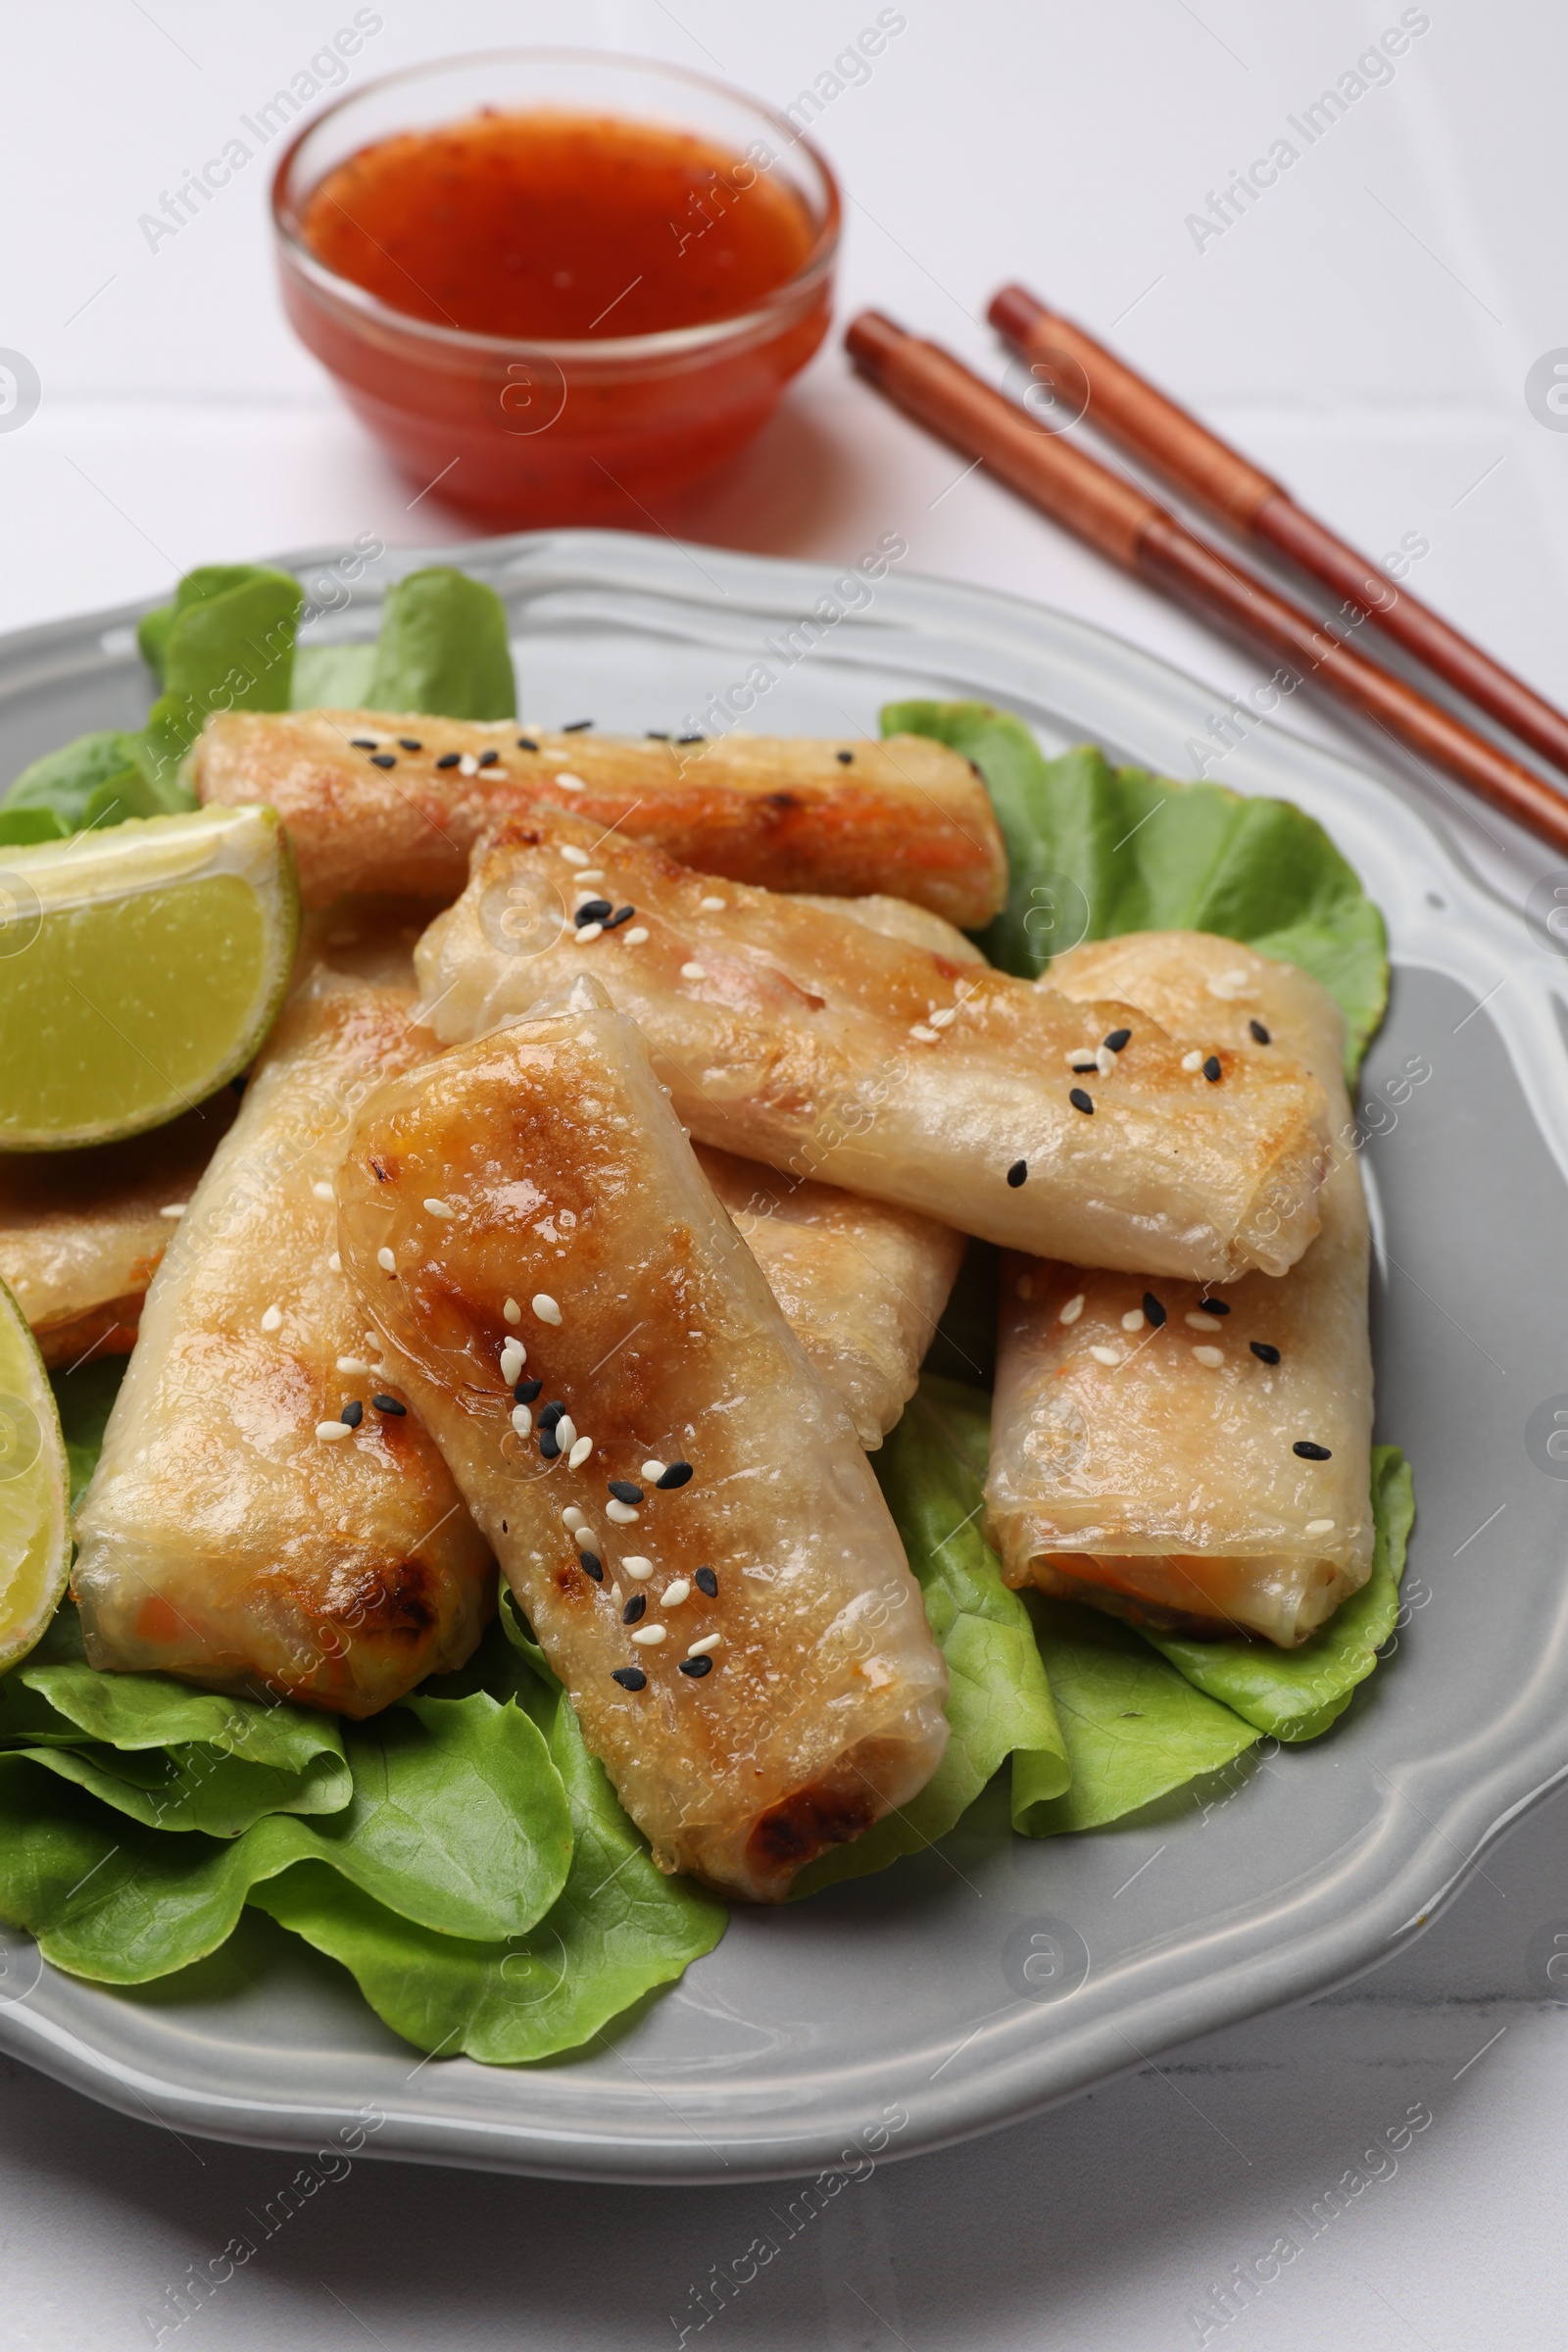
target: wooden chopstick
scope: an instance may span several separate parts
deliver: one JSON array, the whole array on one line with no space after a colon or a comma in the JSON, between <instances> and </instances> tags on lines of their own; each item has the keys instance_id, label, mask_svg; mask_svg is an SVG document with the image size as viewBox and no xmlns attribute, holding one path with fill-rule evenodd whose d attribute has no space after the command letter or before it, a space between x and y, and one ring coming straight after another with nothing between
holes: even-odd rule
<instances>
[{"instance_id":1,"label":"wooden chopstick","mask_svg":"<svg viewBox=\"0 0 1568 2352\"><path fill-rule=\"evenodd\" d=\"M1022 286L1008 285L996 294L988 314L992 325L1048 375L1059 371L1087 399L1090 423L1221 521L1273 549L1331 591L1559 770L1568 773L1568 717L1295 502L1290 493L1078 326L1044 306Z\"/></svg>"},{"instance_id":2,"label":"wooden chopstick","mask_svg":"<svg viewBox=\"0 0 1568 2352\"><path fill-rule=\"evenodd\" d=\"M911 336L880 314L864 311L850 323L845 342L858 369L895 405L968 458L983 462L1007 485L1110 560L1184 605L1196 605L1242 641L1276 657L1559 851L1568 851L1568 798L1398 678L1341 642L1327 627L1188 529L1157 502L1055 433L1041 429L1024 409L988 384L941 347Z\"/></svg>"}]
</instances>

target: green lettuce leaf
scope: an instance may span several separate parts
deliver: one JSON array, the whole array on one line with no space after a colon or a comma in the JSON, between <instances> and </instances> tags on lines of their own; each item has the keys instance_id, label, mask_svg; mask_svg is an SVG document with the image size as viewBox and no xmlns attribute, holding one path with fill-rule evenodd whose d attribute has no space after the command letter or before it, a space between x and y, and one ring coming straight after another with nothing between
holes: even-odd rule
<instances>
[{"instance_id":1,"label":"green lettuce leaf","mask_svg":"<svg viewBox=\"0 0 1568 2352\"><path fill-rule=\"evenodd\" d=\"M882 1868L903 1854L923 1848L952 1829L1009 1756L1027 1755L1034 1787L1056 1793L1068 1786L1067 1750L1024 1604L1007 1587L979 1528L989 1435L989 1400L975 1389L926 1373L903 1417L872 1461L922 1593L928 1620L950 1670L949 1744L934 1777L906 1806L886 1817L854 1843L834 1849L799 1874L796 1895Z\"/></svg>"},{"instance_id":2,"label":"green lettuce leaf","mask_svg":"<svg viewBox=\"0 0 1568 2352\"><path fill-rule=\"evenodd\" d=\"M315 1864L302 1864L255 1890L252 1902L348 1969L368 2002L392 2029L420 2049L500 2064L531 2062L577 2046L716 1944L728 1921L725 1907L685 1881L659 1872L641 1836L624 1814L603 1766L587 1751L573 1711L553 1675L532 1669L533 1645L504 1594L500 1623L464 1678L481 1677L497 1694L515 1692L544 1735L569 1803L574 1839L569 1876L555 1905L526 1933L484 1942L429 1933Z\"/></svg>"},{"instance_id":3,"label":"green lettuce leaf","mask_svg":"<svg viewBox=\"0 0 1568 2352\"><path fill-rule=\"evenodd\" d=\"M366 706L378 710L436 714L463 719L502 719L516 715L516 692L504 605L492 589L448 566L433 566L409 575L387 594Z\"/></svg>"},{"instance_id":4,"label":"green lettuce leaf","mask_svg":"<svg viewBox=\"0 0 1568 2352\"><path fill-rule=\"evenodd\" d=\"M25 1754L0 1752L0 1921L32 1932L45 1957L71 1973L112 1983L141 1983L203 1958L226 1938L253 1887L303 1860L319 1861L394 1912L444 1935L492 1940L525 1934L550 1909L564 1885L571 1858L571 1825L564 1788L536 1724L524 1710L478 1693L457 1701L416 1697L346 1733L344 1744L354 1783L353 1801L341 1811L311 1819L273 1812L226 1842L197 1830L175 1838L104 1808L95 1796Z\"/></svg>"},{"instance_id":5,"label":"green lettuce leaf","mask_svg":"<svg viewBox=\"0 0 1568 2352\"><path fill-rule=\"evenodd\" d=\"M353 1797L353 1780L345 1759L323 1752L298 1772L257 1765L224 1753L208 1743L170 1743L153 1750L128 1754L110 1745L62 1740L57 1732L47 1744L23 1746L17 1752L92 1793L110 1806L152 1829L204 1832L219 1838L237 1838L270 1813L323 1814L339 1812Z\"/></svg>"},{"instance_id":6,"label":"green lettuce leaf","mask_svg":"<svg viewBox=\"0 0 1568 2352\"><path fill-rule=\"evenodd\" d=\"M118 730L101 730L81 736L31 762L9 787L0 815L0 838L13 843L62 837L76 831L159 812L160 805L134 761L135 738Z\"/></svg>"},{"instance_id":7,"label":"green lettuce leaf","mask_svg":"<svg viewBox=\"0 0 1568 2352\"><path fill-rule=\"evenodd\" d=\"M1372 1503L1375 1529L1373 1568L1368 1583L1343 1604L1324 1628L1298 1648L1285 1652L1266 1642L1241 1638L1219 1642L1185 1640L1140 1629L1142 1636L1198 1690L1226 1704L1257 1730L1290 1743L1316 1738L1346 1710L1355 1688L1375 1670L1378 1650L1393 1633L1415 1503L1410 1469L1398 1447L1379 1446L1372 1451Z\"/></svg>"},{"instance_id":8,"label":"green lettuce leaf","mask_svg":"<svg viewBox=\"0 0 1568 2352\"><path fill-rule=\"evenodd\" d=\"M290 708L301 710L325 709L354 710L369 707L370 686L377 661L377 649L374 642L319 645L301 645L296 652Z\"/></svg>"},{"instance_id":9,"label":"green lettuce leaf","mask_svg":"<svg viewBox=\"0 0 1568 2352\"><path fill-rule=\"evenodd\" d=\"M211 566L184 576L172 603L142 623L142 648L164 687L135 742L135 760L159 808L175 809L196 805L179 776L180 762L214 710L276 710L289 709L296 633L304 600L299 583L289 575L264 566Z\"/></svg>"},{"instance_id":10,"label":"green lettuce leaf","mask_svg":"<svg viewBox=\"0 0 1568 2352\"><path fill-rule=\"evenodd\" d=\"M1030 978L1074 944L1141 929L1192 928L1229 936L1309 971L1334 994L1348 1017L1347 1073L1351 1081L1387 1004L1385 925L1353 871L1316 821L1287 802L1242 797L1209 783L1180 784L1136 768L1112 768L1099 750L1084 745L1048 760L1022 719L980 703L909 701L883 709L883 733L913 732L943 741L975 763L989 790L1009 857L1007 906L979 940L994 963Z\"/></svg>"}]
</instances>

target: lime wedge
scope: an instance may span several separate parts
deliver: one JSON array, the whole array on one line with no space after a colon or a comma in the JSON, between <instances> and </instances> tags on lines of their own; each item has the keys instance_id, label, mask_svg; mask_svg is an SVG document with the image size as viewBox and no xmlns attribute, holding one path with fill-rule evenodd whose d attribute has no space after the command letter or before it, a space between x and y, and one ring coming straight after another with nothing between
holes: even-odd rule
<instances>
[{"instance_id":1,"label":"lime wedge","mask_svg":"<svg viewBox=\"0 0 1568 2352\"><path fill-rule=\"evenodd\" d=\"M101 833L0 851L0 1151L59 1149L110 1141L159 1125L212 1094L250 1061L274 1017L287 984L298 936L299 905L291 852L276 814L266 808L217 808L124 822Z\"/></svg>"},{"instance_id":2,"label":"lime wedge","mask_svg":"<svg viewBox=\"0 0 1568 2352\"><path fill-rule=\"evenodd\" d=\"M70 1479L66 1449L54 1395L36 1343L11 1291L0 1281L0 1674L16 1663L37 1642L53 1616L66 1586L72 1554L69 1509Z\"/></svg>"}]
</instances>

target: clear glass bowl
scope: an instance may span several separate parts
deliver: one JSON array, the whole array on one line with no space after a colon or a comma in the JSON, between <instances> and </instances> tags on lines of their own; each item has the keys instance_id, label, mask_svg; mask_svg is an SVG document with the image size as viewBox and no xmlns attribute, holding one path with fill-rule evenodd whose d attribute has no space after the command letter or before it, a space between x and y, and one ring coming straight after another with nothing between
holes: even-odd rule
<instances>
[{"instance_id":1,"label":"clear glass bowl","mask_svg":"<svg viewBox=\"0 0 1568 2352\"><path fill-rule=\"evenodd\" d=\"M828 329L840 218L838 188L825 163L784 118L711 79L662 65L594 51L508 50L458 58L391 74L338 99L300 133L280 160L271 197L284 307L302 340L330 371L351 407L416 484L502 528L586 523L647 524L647 502L687 484L730 459L769 416L785 385L812 355ZM399 132L443 126L486 109L624 117L692 133L782 178L803 207L815 236L798 272L743 314L661 332L579 341L527 341L456 329L403 314L324 265L304 240L301 216L323 177L356 152Z\"/></svg>"}]
</instances>

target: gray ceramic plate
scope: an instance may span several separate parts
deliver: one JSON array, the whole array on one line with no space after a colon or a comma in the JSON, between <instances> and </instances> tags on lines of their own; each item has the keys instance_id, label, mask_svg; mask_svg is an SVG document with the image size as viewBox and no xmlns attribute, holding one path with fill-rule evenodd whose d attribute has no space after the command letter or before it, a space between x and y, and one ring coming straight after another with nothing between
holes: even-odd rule
<instances>
[{"instance_id":1,"label":"gray ceramic plate","mask_svg":"<svg viewBox=\"0 0 1568 2352\"><path fill-rule=\"evenodd\" d=\"M43 1968L30 1941L0 1938L0 2045L101 2100L190 2132L304 2146L370 2103L383 2117L373 2153L572 2177L698 2183L853 2164L857 2148L906 2154L1017 2120L1203 2031L1317 1992L1377 1961L1416 1933L1507 1821L1568 1771L1568 1582L1563 1573L1568 1397L1560 1338L1568 1253L1568 1069L1560 1021L1568 976L1553 940L1489 895L1393 790L1288 734L1260 724L1223 762L1225 782L1300 802L1326 824L1388 915L1396 969L1393 1006L1362 1082L1380 1253L1375 1298L1380 1431L1414 1459L1420 1507L1396 1649L1329 1737L1299 1751L1257 1756L1106 1832L1033 1844L975 1817L922 1858L779 1913L736 1915L720 1946L595 2054L523 2071L416 2059L364 2006L347 1977L253 1914L214 1960L138 1993L101 1989ZM528 717L544 725L591 714L606 729L719 727L713 705L760 660L775 681L739 722L770 733L874 731L880 703L908 693L990 697L1028 716L1052 749L1082 738L1180 776L1215 710L1212 693L1118 641L1057 614L980 593L895 575L850 592L822 569L606 533L488 541L451 553L509 601ZM139 723L146 695L124 612L29 631L0 646L0 774L88 726ZM379 564L380 582L319 626L318 638L368 636L381 583L425 556ZM1433 1073L1411 1090L1397 1076L1412 1055Z\"/></svg>"}]
</instances>

